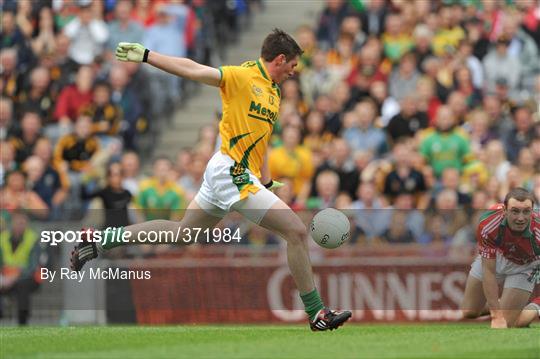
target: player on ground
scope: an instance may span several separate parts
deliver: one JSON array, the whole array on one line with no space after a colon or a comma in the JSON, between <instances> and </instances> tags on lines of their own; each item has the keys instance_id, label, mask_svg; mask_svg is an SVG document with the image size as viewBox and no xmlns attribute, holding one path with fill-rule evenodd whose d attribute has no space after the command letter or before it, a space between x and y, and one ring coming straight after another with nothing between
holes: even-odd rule
<instances>
[{"instance_id":1,"label":"player on ground","mask_svg":"<svg viewBox=\"0 0 540 359\"><path fill-rule=\"evenodd\" d=\"M464 318L476 318L482 315L491 314L491 328L525 327L540 316L540 297L535 298L532 302L528 303L535 286L540 280L540 216L533 212L534 200L533 195L523 188L514 188L506 196L504 202L493 207L482 216L476 232L479 250L479 255L472 264L466 285L463 302L461 307ZM499 284L503 287L501 295L499 299Z\"/></svg>"},{"instance_id":2,"label":"player on ground","mask_svg":"<svg viewBox=\"0 0 540 359\"><path fill-rule=\"evenodd\" d=\"M116 58L121 61L144 62L172 74L219 88L222 101L223 116L219 128L222 146L208 163L201 188L180 222L156 220L124 227L124 231L130 231L134 239L140 231L170 230L175 233L179 228L213 228L229 211L237 211L250 220L276 233L286 240L288 264L309 318L311 329L315 331L335 330L352 316L350 311L339 312L326 309L315 286L307 246L308 232L299 217L271 191L279 185L270 178L267 161L267 145L279 113L280 99L279 84L292 75L302 51L294 39L281 30L276 29L267 36L262 45L261 56L258 60L246 62L240 66L224 66L217 68L202 65L186 58L178 58L167 56L145 49L142 45L133 43L120 43L116 50ZM77 246L72 254L72 269L79 271L86 262L96 257L101 250L107 250L123 244L106 238L102 243L85 242Z\"/></svg>"}]
</instances>

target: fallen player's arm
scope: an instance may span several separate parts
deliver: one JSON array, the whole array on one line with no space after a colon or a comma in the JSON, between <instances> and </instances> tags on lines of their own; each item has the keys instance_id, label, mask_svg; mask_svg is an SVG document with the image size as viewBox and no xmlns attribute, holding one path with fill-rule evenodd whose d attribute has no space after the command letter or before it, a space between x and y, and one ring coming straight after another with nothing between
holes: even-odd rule
<instances>
[{"instance_id":1,"label":"fallen player's arm","mask_svg":"<svg viewBox=\"0 0 540 359\"><path fill-rule=\"evenodd\" d=\"M496 258L482 258L482 264L483 276L482 281L484 293L489 309L490 309L492 322L491 323L492 328L506 328L506 323L501 309L499 303L499 291L498 284L496 280Z\"/></svg>"},{"instance_id":2,"label":"fallen player's arm","mask_svg":"<svg viewBox=\"0 0 540 359\"><path fill-rule=\"evenodd\" d=\"M207 84L212 86L219 87L221 80L221 74L219 70L215 68L200 64L188 58L174 57L165 55L146 49L143 45L136 43L130 43L122 42L117 45L115 56L118 61L146 62L155 67L175 75L195 81Z\"/></svg>"}]
</instances>

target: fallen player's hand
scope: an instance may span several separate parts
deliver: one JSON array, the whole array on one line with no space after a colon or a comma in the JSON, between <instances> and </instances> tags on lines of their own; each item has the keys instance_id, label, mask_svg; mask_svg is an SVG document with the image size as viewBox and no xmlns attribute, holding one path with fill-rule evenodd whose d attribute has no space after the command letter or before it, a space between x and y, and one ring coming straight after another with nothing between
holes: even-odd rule
<instances>
[{"instance_id":1,"label":"fallen player's hand","mask_svg":"<svg viewBox=\"0 0 540 359\"><path fill-rule=\"evenodd\" d=\"M281 187L284 186L284 183L278 181L272 180L267 184L265 186L266 188L271 191L275 191L276 189Z\"/></svg>"},{"instance_id":2,"label":"fallen player's hand","mask_svg":"<svg viewBox=\"0 0 540 359\"><path fill-rule=\"evenodd\" d=\"M146 62L149 50L146 49L142 44L134 43L120 42L116 49L115 56L117 60L127 62L127 61L134 62Z\"/></svg>"},{"instance_id":3,"label":"fallen player's hand","mask_svg":"<svg viewBox=\"0 0 540 359\"><path fill-rule=\"evenodd\" d=\"M505 317L493 317L491 321L491 328L496 329L500 329L507 328L507 324L505 319L503 318Z\"/></svg>"}]
</instances>

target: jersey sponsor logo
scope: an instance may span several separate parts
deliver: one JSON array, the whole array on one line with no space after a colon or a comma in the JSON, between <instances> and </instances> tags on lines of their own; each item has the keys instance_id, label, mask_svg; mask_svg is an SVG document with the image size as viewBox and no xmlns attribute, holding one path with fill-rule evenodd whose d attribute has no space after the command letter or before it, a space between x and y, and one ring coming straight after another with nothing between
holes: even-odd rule
<instances>
[{"instance_id":1,"label":"jersey sponsor logo","mask_svg":"<svg viewBox=\"0 0 540 359\"><path fill-rule=\"evenodd\" d=\"M265 107L260 103L256 103L252 100L250 106L249 110L250 114L248 114L248 116L256 119L268 122L272 124L275 122L277 116L277 112L273 111L269 108ZM254 114L256 113L257 115Z\"/></svg>"}]
</instances>

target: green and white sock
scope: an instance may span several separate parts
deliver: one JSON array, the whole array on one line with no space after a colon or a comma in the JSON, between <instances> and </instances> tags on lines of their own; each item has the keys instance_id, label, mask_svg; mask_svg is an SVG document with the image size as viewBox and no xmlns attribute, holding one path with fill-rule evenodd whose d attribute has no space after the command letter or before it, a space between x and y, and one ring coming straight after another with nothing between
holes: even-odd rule
<instances>
[{"instance_id":1,"label":"green and white sock","mask_svg":"<svg viewBox=\"0 0 540 359\"><path fill-rule=\"evenodd\" d=\"M324 305L320 296L316 288L314 290L308 293L299 295L301 298L305 307L305 311L312 322L315 318L315 317L320 310L324 308Z\"/></svg>"}]
</instances>

